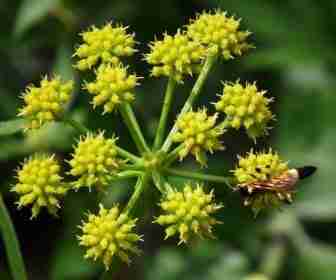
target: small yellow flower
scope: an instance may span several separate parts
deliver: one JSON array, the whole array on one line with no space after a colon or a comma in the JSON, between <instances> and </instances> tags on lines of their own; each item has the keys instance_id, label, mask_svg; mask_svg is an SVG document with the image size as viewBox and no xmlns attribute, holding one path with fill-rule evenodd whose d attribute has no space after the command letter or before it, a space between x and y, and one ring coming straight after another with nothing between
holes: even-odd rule
<instances>
[{"instance_id":1,"label":"small yellow flower","mask_svg":"<svg viewBox=\"0 0 336 280\"><path fill-rule=\"evenodd\" d=\"M113 26L110 22L101 28L92 27L91 30L82 33L81 35L83 42L77 49L73 55L80 59L75 66L80 70L86 70L91 68L100 62L103 63L107 63L118 64L120 61L120 57L129 56L133 55L135 53L134 44L135 46L134 34L127 33L127 28L120 25Z\"/></svg>"},{"instance_id":2,"label":"small yellow flower","mask_svg":"<svg viewBox=\"0 0 336 280\"><path fill-rule=\"evenodd\" d=\"M101 105L104 105L104 113L112 112L119 104L131 102L134 100L134 93L133 95L134 88L138 85L137 81L140 79L135 75L127 75L127 69L120 64L115 66L110 64L107 65L102 65L97 69L96 74L96 81L85 84L85 89L94 96L92 103L94 108Z\"/></svg>"},{"instance_id":3,"label":"small yellow flower","mask_svg":"<svg viewBox=\"0 0 336 280\"><path fill-rule=\"evenodd\" d=\"M194 189L190 184L186 184L182 192L169 188L165 197L161 200L160 206L164 212L164 214L159 216L154 222L167 227L165 231L166 234L165 239L166 239L177 234L179 235L180 243L186 243L191 238L195 236L213 238L212 229L215 224L221 223L211 216L211 215L218 211L223 206L214 202L214 197L213 192L205 193L202 186L198 185Z\"/></svg>"},{"instance_id":4,"label":"small yellow flower","mask_svg":"<svg viewBox=\"0 0 336 280\"><path fill-rule=\"evenodd\" d=\"M248 83L244 86L238 82L234 83L224 83L223 93L220 97L220 99L215 105L217 111L224 112L227 118L226 121L231 127L238 129L244 126L248 135L254 140L258 137L267 134L267 125L274 117L270 110L269 105L273 99L265 97L266 91L258 91L255 83L251 84Z\"/></svg>"},{"instance_id":5,"label":"small yellow flower","mask_svg":"<svg viewBox=\"0 0 336 280\"><path fill-rule=\"evenodd\" d=\"M278 154L274 152L270 149L268 152L256 153L252 151L245 157L239 157L238 165L235 170L232 171L238 183L237 188L243 196L245 205L251 207L256 216L262 208L279 208L284 201L291 202L291 196L293 189L287 186L294 183L298 180L298 174L296 170L289 170L287 163L281 160Z\"/></svg>"},{"instance_id":6,"label":"small yellow flower","mask_svg":"<svg viewBox=\"0 0 336 280\"><path fill-rule=\"evenodd\" d=\"M101 259L107 270L110 268L113 257L118 256L123 261L130 264L129 253L140 254L140 250L133 244L141 240L141 236L133 232L133 228L135 227L137 219L130 219L127 215L120 212L117 206L115 206L110 209L106 209L100 204L100 209L98 215L90 214L89 213L87 221L84 221L80 227L83 233L78 237L81 246L87 247L85 258Z\"/></svg>"},{"instance_id":7,"label":"small yellow flower","mask_svg":"<svg viewBox=\"0 0 336 280\"><path fill-rule=\"evenodd\" d=\"M148 63L154 65L151 74L156 77L163 76L173 77L176 81L181 82L183 81L183 76L188 75L193 75L193 73L198 72L205 55L205 50L199 43L192 41L184 34L179 31L173 36L164 33L164 40L152 42L150 45L151 52L145 56Z\"/></svg>"},{"instance_id":8,"label":"small yellow flower","mask_svg":"<svg viewBox=\"0 0 336 280\"><path fill-rule=\"evenodd\" d=\"M40 83L39 87L32 86L28 86L25 92L22 96L25 104L24 107L19 110L18 116L21 116L29 120L29 124L27 125L27 129L36 129L40 128L44 124L56 120L61 117L65 109L66 105L69 101L71 97L71 93L73 89L73 81L63 82L57 76L50 80L45 76Z\"/></svg>"},{"instance_id":9,"label":"small yellow flower","mask_svg":"<svg viewBox=\"0 0 336 280\"><path fill-rule=\"evenodd\" d=\"M173 135L172 140L175 142L181 142L184 144L184 148L179 151L179 155L181 160L185 157L190 153L195 156L197 161L201 163L201 165L206 165L206 161L207 161L205 152L208 151L212 153L216 150L223 150L224 147L218 138L225 132L220 126L216 126L217 113L211 116L208 116L206 109L202 109L195 112L191 111L184 114L180 116L177 120L177 125L178 131Z\"/></svg>"},{"instance_id":10,"label":"small yellow flower","mask_svg":"<svg viewBox=\"0 0 336 280\"><path fill-rule=\"evenodd\" d=\"M89 133L80 139L74 152L73 158L69 161L71 168L70 174L76 177L80 177L73 184L74 188L87 187L91 188L93 186L101 187L108 185L110 181L117 172L122 162L123 161L116 157L118 156L115 143L117 138L105 138L103 132L96 135Z\"/></svg>"},{"instance_id":11,"label":"small yellow flower","mask_svg":"<svg viewBox=\"0 0 336 280\"><path fill-rule=\"evenodd\" d=\"M228 17L224 11L217 10L213 13L203 12L187 26L187 34L191 39L201 43L208 48L212 47L216 47L217 49L222 55L224 59L231 59L236 56L240 56L253 46L246 42L247 38L251 33L247 31L240 31L240 20L237 20L233 17Z\"/></svg>"},{"instance_id":12,"label":"small yellow flower","mask_svg":"<svg viewBox=\"0 0 336 280\"><path fill-rule=\"evenodd\" d=\"M32 205L32 218L36 217L39 213L42 207L46 207L50 214L56 215L58 208L60 208L59 201L66 193L68 188L67 188L60 175L60 166L53 155L37 154L24 161L22 168L18 170L17 174L18 182L11 190L15 192L21 196L17 203L19 208L25 206Z\"/></svg>"}]
</instances>

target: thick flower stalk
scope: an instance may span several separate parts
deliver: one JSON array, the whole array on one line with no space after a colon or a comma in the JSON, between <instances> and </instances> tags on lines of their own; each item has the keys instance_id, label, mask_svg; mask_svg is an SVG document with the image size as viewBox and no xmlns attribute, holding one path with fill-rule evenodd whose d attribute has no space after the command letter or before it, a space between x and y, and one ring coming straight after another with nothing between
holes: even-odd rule
<instances>
[{"instance_id":1,"label":"thick flower stalk","mask_svg":"<svg viewBox=\"0 0 336 280\"><path fill-rule=\"evenodd\" d=\"M185 75L192 75L200 70L201 64L205 56L205 48L197 42L191 40L184 34L179 31L173 36L165 34L163 40L159 40L151 43L150 46L151 52L146 55L146 61L150 64L154 65L151 74L156 77L163 76L173 77L176 81L181 82L183 81Z\"/></svg>"},{"instance_id":2,"label":"thick flower stalk","mask_svg":"<svg viewBox=\"0 0 336 280\"><path fill-rule=\"evenodd\" d=\"M99 134L94 134L90 133L80 138L73 154L73 158L69 162L71 167L70 174L79 178L74 182L72 183L74 188L77 189L81 187L91 187L95 186L99 188L108 185L113 177L118 171L123 161L118 158L118 154L115 143L117 139L115 138L105 138L104 133L100 132Z\"/></svg>"},{"instance_id":3,"label":"thick flower stalk","mask_svg":"<svg viewBox=\"0 0 336 280\"><path fill-rule=\"evenodd\" d=\"M96 80L92 82L86 83L84 87L88 92L94 96L92 103L94 108L98 106L103 105L104 110L103 113L107 113L111 112L121 104L129 103L134 100L134 89L138 84L139 76L138 78L135 74L129 75L126 68L120 64L117 65L108 64L99 66L96 72Z\"/></svg>"},{"instance_id":4,"label":"thick flower stalk","mask_svg":"<svg viewBox=\"0 0 336 280\"><path fill-rule=\"evenodd\" d=\"M28 86L26 90L22 95L24 101L24 105L19 111L18 116L22 116L29 121L26 128L29 129L37 129L46 123L60 119L66 107L66 104L69 102L73 88L73 81L62 82L61 78L57 76L49 80L46 75L42 80L39 87L33 86Z\"/></svg>"},{"instance_id":5,"label":"thick flower stalk","mask_svg":"<svg viewBox=\"0 0 336 280\"><path fill-rule=\"evenodd\" d=\"M224 59L231 59L236 56L240 56L253 46L247 42L247 38L251 33L247 31L240 31L240 20L237 20L233 17L228 17L226 13L218 10L214 13L204 12L198 16L187 25L187 35L193 40L209 48L216 47Z\"/></svg>"},{"instance_id":6,"label":"thick flower stalk","mask_svg":"<svg viewBox=\"0 0 336 280\"><path fill-rule=\"evenodd\" d=\"M211 116L210 117L207 113L206 109L201 109L196 112L192 111L184 114L180 116L177 120L177 132L173 135L172 139L174 142L183 143L183 148L179 150L179 155L181 160L185 157L190 153L195 156L196 160L204 166L207 162L206 152L208 151L211 153L218 150L223 150L224 148L223 144L220 142L219 137L226 131L220 126L216 126L217 113Z\"/></svg>"},{"instance_id":7,"label":"thick flower stalk","mask_svg":"<svg viewBox=\"0 0 336 280\"><path fill-rule=\"evenodd\" d=\"M129 253L140 254L140 250L134 244L141 240L141 236L134 232L134 228L136 224L136 219L130 219L126 214L120 213L119 207L115 206L110 209L106 209L100 204L100 209L98 215L90 214L89 213L87 221L84 221L80 227L82 233L78 238L82 247L88 247L84 258L93 258L94 260L101 259L107 270L110 268L113 257L116 256L126 263L130 263Z\"/></svg>"},{"instance_id":8,"label":"thick flower stalk","mask_svg":"<svg viewBox=\"0 0 336 280\"><path fill-rule=\"evenodd\" d=\"M25 161L17 173L17 177L18 181L12 189L12 191L17 193L20 197L17 203L18 207L28 206L32 206L32 218L36 217L40 212L41 208L45 207L51 215L56 215L57 211L60 207L60 201L66 193L68 189L67 184L63 182L63 179L60 174L60 165L56 160L54 155L36 154Z\"/></svg>"},{"instance_id":9,"label":"thick flower stalk","mask_svg":"<svg viewBox=\"0 0 336 280\"><path fill-rule=\"evenodd\" d=\"M220 99L215 105L217 111L225 113L227 126L237 129L243 127L246 129L248 136L255 140L256 138L266 134L268 129L267 125L274 117L268 105L272 102L272 98L267 98L265 95L266 91L258 91L255 83L251 84L247 83L245 86L238 82L234 83L224 83L223 93L220 97Z\"/></svg>"},{"instance_id":10,"label":"thick flower stalk","mask_svg":"<svg viewBox=\"0 0 336 280\"><path fill-rule=\"evenodd\" d=\"M291 202L292 200L293 188L290 186L291 180L297 180L296 176L288 167L287 163L281 160L278 154L270 150L268 152L256 153L252 151L245 157L239 157L238 165L233 172L238 183L237 188L244 198L244 204L251 207L256 216L260 210L266 208L279 207L284 202Z\"/></svg>"},{"instance_id":11,"label":"thick flower stalk","mask_svg":"<svg viewBox=\"0 0 336 280\"><path fill-rule=\"evenodd\" d=\"M93 27L89 30L81 34L83 42L77 49L73 55L79 58L79 60L75 65L76 68L80 70L87 70L100 63L105 63L118 64L121 57L130 56L134 54L136 50L134 47L135 45L134 34L127 33L127 27L120 25L113 25L109 23L101 28Z\"/></svg>"},{"instance_id":12,"label":"thick flower stalk","mask_svg":"<svg viewBox=\"0 0 336 280\"><path fill-rule=\"evenodd\" d=\"M214 225L221 223L211 216L223 206L214 202L214 196L212 191L209 193L205 193L202 186L200 184L193 188L190 184L186 184L182 192L169 188L167 193L160 203L160 206L164 213L157 218L154 222L167 227L165 231L166 234L165 239L175 235L179 235L180 243L185 243L194 236L213 238L212 230Z\"/></svg>"}]
</instances>

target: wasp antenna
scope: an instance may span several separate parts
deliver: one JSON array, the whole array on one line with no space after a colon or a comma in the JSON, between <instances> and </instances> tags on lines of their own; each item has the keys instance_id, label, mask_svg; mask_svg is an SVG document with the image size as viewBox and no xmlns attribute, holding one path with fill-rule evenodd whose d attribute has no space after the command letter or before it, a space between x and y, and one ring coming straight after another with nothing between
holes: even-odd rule
<instances>
[{"instance_id":1,"label":"wasp antenna","mask_svg":"<svg viewBox=\"0 0 336 280\"><path fill-rule=\"evenodd\" d=\"M313 166L306 166L298 168L297 169L297 170L299 174L299 178L301 179L311 176L317 169L317 167Z\"/></svg>"}]
</instances>

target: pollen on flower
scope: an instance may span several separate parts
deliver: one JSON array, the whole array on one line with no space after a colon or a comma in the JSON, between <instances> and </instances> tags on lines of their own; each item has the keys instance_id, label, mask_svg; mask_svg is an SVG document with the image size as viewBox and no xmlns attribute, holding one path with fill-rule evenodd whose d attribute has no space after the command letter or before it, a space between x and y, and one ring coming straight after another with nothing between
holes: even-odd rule
<instances>
[{"instance_id":1,"label":"pollen on flower","mask_svg":"<svg viewBox=\"0 0 336 280\"><path fill-rule=\"evenodd\" d=\"M197 42L191 40L184 34L179 31L173 36L165 34L163 40L158 40L151 43L150 46L151 52L146 55L146 61L150 64L154 65L151 74L156 77L163 76L173 77L177 82L182 82L185 75L192 75L200 70L201 64L205 56L205 48Z\"/></svg>"},{"instance_id":2,"label":"pollen on flower","mask_svg":"<svg viewBox=\"0 0 336 280\"><path fill-rule=\"evenodd\" d=\"M27 125L26 129L36 129L40 128L44 124L56 120L61 117L65 109L66 105L69 101L71 97L71 93L73 89L73 81L62 82L60 78L56 76L52 79L48 80L45 76L40 83L40 87L32 86L28 86L26 90L22 95L24 101L24 105L19 111L18 116L21 116L27 119L29 122Z\"/></svg>"},{"instance_id":3,"label":"pollen on flower","mask_svg":"<svg viewBox=\"0 0 336 280\"><path fill-rule=\"evenodd\" d=\"M134 229L137 219L130 219L125 213L120 213L119 209L116 205L110 209L106 209L100 204L100 209L98 215L89 214L86 222L85 220L80 227L82 234L78 237L81 246L88 247L84 258L91 258L95 260L101 259L107 270L110 268L113 257L116 256L126 263L130 263L129 253L140 255L140 250L136 247L135 243L141 240L141 236L135 233Z\"/></svg>"},{"instance_id":4,"label":"pollen on flower","mask_svg":"<svg viewBox=\"0 0 336 280\"><path fill-rule=\"evenodd\" d=\"M279 208L283 202L291 202L293 188L288 188L288 184L290 184L297 181L297 174L292 174L288 167L287 162L282 161L278 154L274 152L271 149L267 152L255 153L252 151L245 157L239 157L238 165L235 170L232 171L238 183L237 188L243 196L245 205L251 207L256 216L262 208Z\"/></svg>"},{"instance_id":5,"label":"pollen on flower","mask_svg":"<svg viewBox=\"0 0 336 280\"><path fill-rule=\"evenodd\" d=\"M217 111L224 112L227 118L226 121L228 125L236 129L243 127L246 129L248 136L255 140L258 137L267 134L268 124L274 117L270 110L269 105L273 99L265 97L266 91L258 91L255 83L251 84L247 82L245 86L238 82L234 83L224 83L223 93L220 97L220 99L215 105Z\"/></svg>"},{"instance_id":6,"label":"pollen on flower","mask_svg":"<svg viewBox=\"0 0 336 280\"><path fill-rule=\"evenodd\" d=\"M201 109L196 112L191 111L184 114L179 117L176 122L178 130L173 136L172 139L175 142L179 142L183 143L184 147L179 151L179 155L181 160L185 157L190 153L195 156L196 160L202 164L200 165L206 165L207 160L206 155L206 151L212 153L217 150L223 150L224 147L218 138L226 131L220 126L216 126L217 113L211 116L210 117L207 113L206 109Z\"/></svg>"},{"instance_id":7,"label":"pollen on flower","mask_svg":"<svg viewBox=\"0 0 336 280\"><path fill-rule=\"evenodd\" d=\"M103 132L96 134L89 133L81 138L78 143L73 154L73 158L69 162L71 169L69 173L74 176L79 178L73 183L73 187L77 189L81 187L87 187L91 188L92 186L101 187L108 185L110 181L117 172L122 160L118 158L118 154L115 143L117 139L115 138L105 138Z\"/></svg>"},{"instance_id":8,"label":"pollen on flower","mask_svg":"<svg viewBox=\"0 0 336 280\"><path fill-rule=\"evenodd\" d=\"M215 47L222 55L224 59L231 59L236 56L240 56L253 47L251 44L247 43L247 39L250 34L248 31L240 31L240 20L237 20L233 17L228 17L226 13L217 9L214 13L204 12L191 21L189 25L187 25L187 34L191 39L201 43L208 48Z\"/></svg>"},{"instance_id":9,"label":"pollen on flower","mask_svg":"<svg viewBox=\"0 0 336 280\"><path fill-rule=\"evenodd\" d=\"M86 70L91 68L99 63L105 63L118 64L120 61L120 57L129 56L133 55L136 51L135 46L134 34L127 33L127 27L120 25L113 25L110 22L101 28L93 27L89 30L81 34L83 42L75 51L74 55L80 59L76 64L75 67L80 70Z\"/></svg>"},{"instance_id":10,"label":"pollen on flower","mask_svg":"<svg viewBox=\"0 0 336 280\"><path fill-rule=\"evenodd\" d=\"M104 113L112 112L117 106L123 103L128 103L133 101L134 97L133 90L138 84L139 77L135 75L128 75L126 67L124 67L120 64L116 65L109 64L105 65L102 65L97 69L96 74L96 80L93 82L86 83L84 87L88 92L94 96L92 103L94 108L103 104L104 108Z\"/></svg>"},{"instance_id":11,"label":"pollen on flower","mask_svg":"<svg viewBox=\"0 0 336 280\"><path fill-rule=\"evenodd\" d=\"M221 223L211 216L223 206L215 203L213 192L208 193L204 192L203 188L200 184L193 188L190 184L186 184L182 192L170 188L165 196L160 203L160 206L164 213L157 218L154 222L166 227L166 239L175 235L179 235L180 243L186 243L191 238L195 236L213 238L212 230L214 225Z\"/></svg>"},{"instance_id":12,"label":"pollen on flower","mask_svg":"<svg viewBox=\"0 0 336 280\"><path fill-rule=\"evenodd\" d=\"M63 179L60 175L60 165L56 160L54 155L37 154L25 160L21 168L17 172L17 177L18 181L12 189L12 191L17 193L20 197L17 203L18 207L29 206L31 205L32 209L32 218L36 217L39 214L42 207L47 208L48 212L56 216L57 211L60 207L59 201L66 193L68 189L66 184L61 180Z\"/></svg>"}]
</instances>

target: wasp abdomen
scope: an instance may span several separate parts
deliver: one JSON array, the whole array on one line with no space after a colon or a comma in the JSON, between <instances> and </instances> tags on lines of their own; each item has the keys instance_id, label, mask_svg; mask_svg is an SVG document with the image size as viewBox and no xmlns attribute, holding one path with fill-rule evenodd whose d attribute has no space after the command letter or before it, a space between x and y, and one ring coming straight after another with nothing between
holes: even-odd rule
<instances>
[{"instance_id":1,"label":"wasp abdomen","mask_svg":"<svg viewBox=\"0 0 336 280\"><path fill-rule=\"evenodd\" d=\"M314 166L302 166L304 167L296 168L299 174L299 178L302 179L310 176L318 169Z\"/></svg>"}]
</instances>

